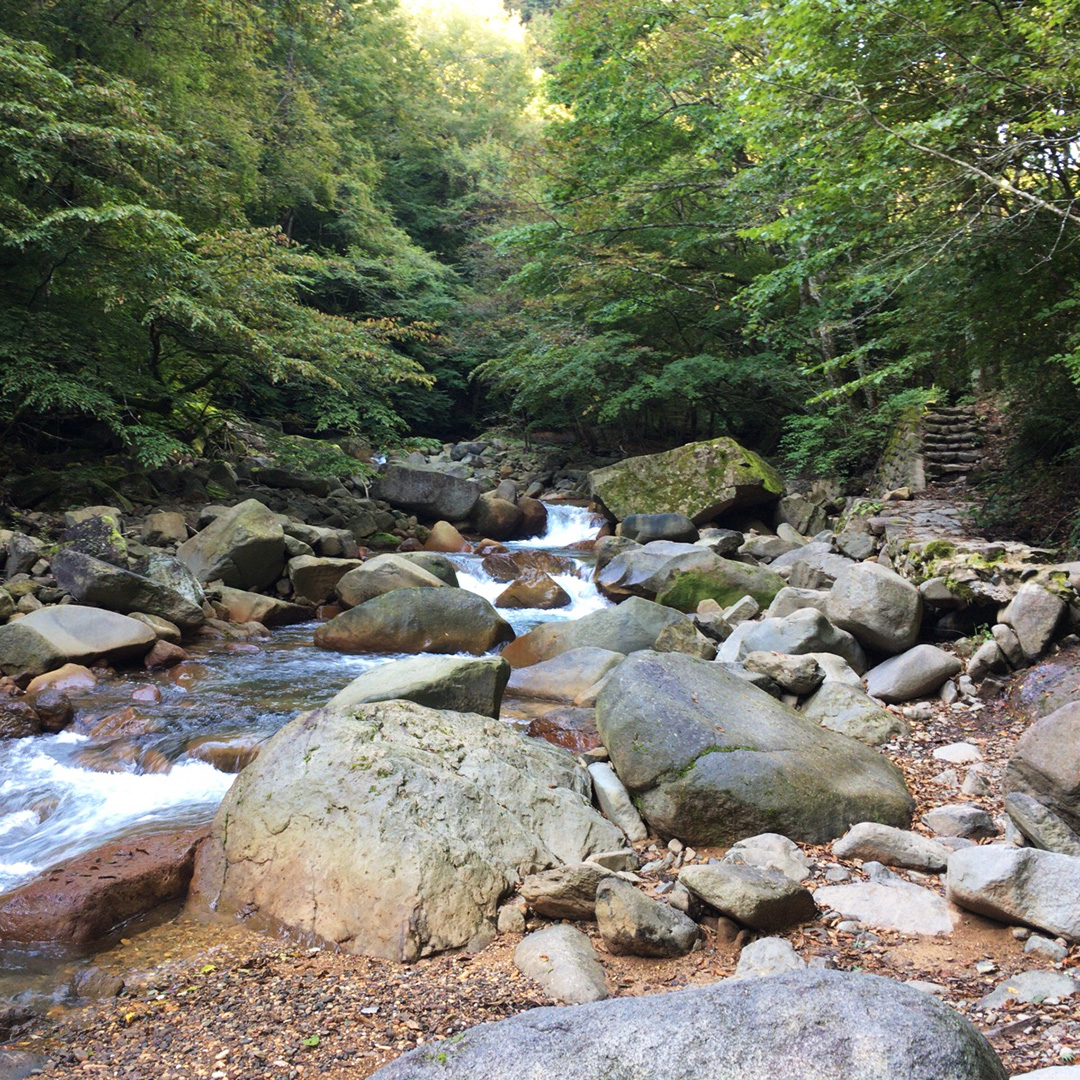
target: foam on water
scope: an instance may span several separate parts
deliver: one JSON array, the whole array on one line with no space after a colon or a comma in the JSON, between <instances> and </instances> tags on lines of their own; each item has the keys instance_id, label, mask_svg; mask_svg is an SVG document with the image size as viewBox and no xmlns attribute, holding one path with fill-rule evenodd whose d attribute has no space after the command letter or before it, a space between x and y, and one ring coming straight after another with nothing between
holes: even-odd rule
<instances>
[{"instance_id":1,"label":"foam on water","mask_svg":"<svg viewBox=\"0 0 1080 1080\"><path fill-rule=\"evenodd\" d=\"M9 777L0 784L0 893L53 864L86 851L141 826L155 827L165 818L171 827L182 828L209 820L235 777L198 760L177 764L167 774L107 773L79 768L62 760L71 740L52 736L7 742L0 757L0 773Z\"/></svg>"},{"instance_id":2,"label":"foam on water","mask_svg":"<svg viewBox=\"0 0 1080 1080\"><path fill-rule=\"evenodd\" d=\"M508 546L516 548L539 548L559 550L581 541L593 539L605 520L585 507L554 503L546 503L547 513L547 528L542 536L527 540L515 541Z\"/></svg>"}]
</instances>

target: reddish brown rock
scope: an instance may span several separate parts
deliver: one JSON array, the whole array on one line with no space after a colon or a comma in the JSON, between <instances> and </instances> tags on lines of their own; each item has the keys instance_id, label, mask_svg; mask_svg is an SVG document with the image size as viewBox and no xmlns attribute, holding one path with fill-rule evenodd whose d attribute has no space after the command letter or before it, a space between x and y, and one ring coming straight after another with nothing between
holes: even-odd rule
<instances>
[{"instance_id":1,"label":"reddish brown rock","mask_svg":"<svg viewBox=\"0 0 1080 1080\"><path fill-rule=\"evenodd\" d=\"M500 554L507 553L508 549L502 543L488 539L483 539L476 544L475 549L475 553L485 557L492 554Z\"/></svg>"},{"instance_id":2,"label":"reddish brown rock","mask_svg":"<svg viewBox=\"0 0 1080 1080\"><path fill-rule=\"evenodd\" d=\"M144 665L147 670L160 670L173 667L188 658L189 654L179 646L159 639L144 659Z\"/></svg>"},{"instance_id":3,"label":"reddish brown rock","mask_svg":"<svg viewBox=\"0 0 1080 1080\"><path fill-rule=\"evenodd\" d=\"M221 772L230 773L238 773L258 757L263 740L255 736L243 735L232 738L224 738L213 736L204 736L194 739L188 743L187 752L192 757L210 764Z\"/></svg>"},{"instance_id":4,"label":"reddish brown rock","mask_svg":"<svg viewBox=\"0 0 1080 1080\"><path fill-rule=\"evenodd\" d=\"M571 603L571 596L549 576L545 574L535 574L514 580L496 599L495 606L500 608L523 609L539 609L544 610L565 607Z\"/></svg>"},{"instance_id":5,"label":"reddish brown rock","mask_svg":"<svg viewBox=\"0 0 1080 1080\"><path fill-rule=\"evenodd\" d=\"M244 654L248 655L261 653L262 649L258 646L250 642L229 642L224 647L224 651L235 654Z\"/></svg>"},{"instance_id":6,"label":"reddish brown rock","mask_svg":"<svg viewBox=\"0 0 1080 1080\"><path fill-rule=\"evenodd\" d=\"M156 733L161 730L158 722L141 714L132 705L124 709L96 720L89 727L87 731L91 738L99 740L114 738L129 738Z\"/></svg>"},{"instance_id":7,"label":"reddish brown rock","mask_svg":"<svg viewBox=\"0 0 1080 1080\"><path fill-rule=\"evenodd\" d=\"M562 574L575 574L579 571L572 559L540 550L521 550L513 552L488 556L482 562L483 569L493 580L508 583L531 574L557 575Z\"/></svg>"},{"instance_id":8,"label":"reddish brown rock","mask_svg":"<svg viewBox=\"0 0 1080 1080\"><path fill-rule=\"evenodd\" d=\"M49 688L61 691L72 692L88 691L97 685L98 679L94 672L82 665L69 663L54 670L38 676L31 680L27 687L28 694L34 694Z\"/></svg>"},{"instance_id":9,"label":"reddish brown rock","mask_svg":"<svg viewBox=\"0 0 1080 1080\"><path fill-rule=\"evenodd\" d=\"M165 680L183 689L190 689L203 679L209 672L201 665L193 663L184 663L169 669L163 676Z\"/></svg>"},{"instance_id":10,"label":"reddish brown rock","mask_svg":"<svg viewBox=\"0 0 1080 1080\"><path fill-rule=\"evenodd\" d=\"M402 541L398 546L397 550L400 552L414 552L423 550L423 546L417 538L413 536L409 536Z\"/></svg>"},{"instance_id":11,"label":"reddish brown rock","mask_svg":"<svg viewBox=\"0 0 1080 1080\"><path fill-rule=\"evenodd\" d=\"M166 902L185 896L192 875L196 849L209 832L209 826L177 833L165 833L110 843L44 873L41 877L0 898L0 938L15 941L88 942L100 938L115 927Z\"/></svg>"},{"instance_id":12,"label":"reddish brown rock","mask_svg":"<svg viewBox=\"0 0 1080 1080\"><path fill-rule=\"evenodd\" d=\"M334 618L345 610L343 606L339 604L322 604L316 610L316 619L320 621L327 621Z\"/></svg>"},{"instance_id":13,"label":"reddish brown rock","mask_svg":"<svg viewBox=\"0 0 1080 1080\"><path fill-rule=\"evenodd\" d=\"M548 512L545 504L536 499L525 497L520 497L517 502L517 506L523 515L516 534L519 539L526 539L543 535L547 527Z\"/></svg>"},{"instance_id":14,"label":"reddish brown rock","mask_svg":"<svg viewBox=\"0 0 1080 1080\"><path fill-rule=\"evenodd\" d=\"M31 696L30 702L36 713L44 731L54 733L61 731L71 723L75 711L70 698L66 692L49 687Z\"/></svg>"},{"instance_id":15,"label":"reddish brown rock","mask_svg":"<svg viewBox=\"0 0 1080 1080\"><path fill-rule=\"evenodd\" d=\"M455 527L446 521L438 521L432 528L424 545L424 551L455 553L453 552L468 552L472 549L469 544Z\"/></svg>"},{"instance_id":16,"label":"reddish brown rock","mask_svg":"<svg viewBox=\"0 0 1080 1080\"><path fill-rule=\"evenodd\" d=\"M32 706L25 699L0 695L0 739L22 738L39 734L42 729L41 721Z\"/></svg>"},{"instance_id":17,"label":"reddish brown rock","mask_svg":"<svg viewBox=\"0 0 1080 1080\"><path fill-rule=\"evenodd\" d=\"M131 700L136 702L145 703L159 703L162 697L160 689L156 686L148 684L143 686L138 687L131 693Z\"/></svg>"},{"instance_id":18,"label":"reddish brown rock","mask_svg":"<svg viewBox=\"0 0 1080 1080\"><path fill-rule=\"evenodd\" d=\"M473 519L477 533L488 539L496 541L506 540L516 535L522 520L522 512L514 503L500 497L492 491L480 496L473 510Z\"/></svg>"},{"instance_id":19,"label":"reddish brown rock","mask_svg":"<svg viewBox=\"0 0 1080 1080\"><path fill-rule=\"evenodd\" d=\"M530 736L544 739L549 742L569 750L579 752L591 750L599 746L601 742L596 725L594 709L566 706L551 710L531 721L527 733Z\"/></svg>"}]
</instances>

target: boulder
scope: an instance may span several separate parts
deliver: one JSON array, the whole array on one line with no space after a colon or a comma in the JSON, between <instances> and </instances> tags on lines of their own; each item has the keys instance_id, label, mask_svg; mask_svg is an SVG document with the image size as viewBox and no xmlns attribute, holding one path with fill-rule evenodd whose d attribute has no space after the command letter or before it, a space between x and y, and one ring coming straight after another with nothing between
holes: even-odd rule
<instances>
[{"instance_id":1,"label":"boulder","mask_svg":"<svg viewBox=\"0 0 1080 1080\"><path fill-rule=\"evenodd\" d=\"M1080 832L1080 701L1065 705L1039 720L1021 736L1013 756L1007 764L1003 781L1003 792L1020 792L1032 796L1051 810L1075 832Z\"/></svg>"},{"instance_id":2,"label":"boulder","mask_svg":"<svg viewBox=\"0 0 1080 1080\"><path fill-rule=\"evenodd\" d=\"M664 958L684 955L692 950L700 935L699 926L685 914L666 904L646 896L634 884L610 876L598 885L595 898L596 918L601 937L610 954Z\"/></svg>"},{"instance_id":3,"label":"boulder","mask_svg":"<svg viewBox=\"0 0 1080 1080\"><path fill-rule=\"evenodd\" d=\"M517 532L517 539L528 539L541 536L546 532L548 523L548 510L544 503L534 498L522 496L518 500L516 505L522 516Z\"/></svg>"},{"instance_id":4,"label":"boulder","mask_svg":"<svg viewBox=\"0 0 1080 1080\"><path fill-rule=\"evenodd\" d=\"M346 653L447 653L468 652L478 655L514 639L514 630L485 599L465 590L446 588L399 588L345 611L316 629L313 643L318 647Z\"/></svg>"},{"instance_id":5,"label":"boulder","mask_svg":"<svg viewBox=\"0 0 1080 1080\"><path fill-rule=\"evenodd\" d=\"M494 601L497 608L519 609L550 610L569 606L572 601L570 596L560 585L547 575L536 575L520 578L511 583Z\"/></svg>"},{"instance_id":6,"label":"boulder","mask_svg":"<svg viewBox=\"0 0 1080 1080\"><path fill-rule=\"evenodd\" d=\"M100 658L113 662L140 659L154 644L157 636L148 626L127 616L97 608L68 605L43 608L0 627L0 673L11 675L38 675L70 662L86 665Z\"/></svg>"},{"instance_id":7,"label":"boulder","mask_svg":"<svg viewBox=\"0 0 1080 1080\"><path fill-rule=\"evenodd\" d=\"M695 612L702 600L713 599L722 607L729 607L745 596L750 596L762 607L767 606L784 585L784 579L768 568L715 557L715 566L701 569L688 569L676 568L671 571L656 595L657 602L687 613Z\"/></svg>"},{"instance_id":8,"label":"boulder","mask_svg":"<svg viewBox=\"0 0 1080 1080\"><path fill-rule=\"evenodd\" d=\"M541 1008L467 1030L459 1040L431 1043L405 1054L373 1075L372 1080L484 1080L550 1080L553 1076L589 1080L823 1080L1006 1080L1007 1075L991 1046L970 1022L930 995L891 979L860 973L809 969L765 977L721 982L698 989L597 1002L572 1008Z\"/></svg>"},{"instance_id":9,"label":"boulder","mask_svg":"<svg viewBox=\"0 0 1080 1080\"><path fill-rule=\"evenodd\" d=\"M589 473L590 492L615 519L622 520L633 514L680 513L699 526L726 511L775 502L783 492L783 483L778 473L760 457L729 438L724 438L690 444L658 454L632 458Z\"/></svg>"},{"instance_id":10,"label":"boulder","mask_svg":"<svg viewBox=\"0 0 1080 1080\"><path fill-rule=\"evenodd\" d=\"M144 543L150 546L159 547L175 546L185 542L188 537L187 526L183 515L176 512L156 512L147 516L142 527L142 538Z\"/></svg>"},{"instance_id":11,"label":"boulder","mask_svg":"<svg viewBox=\"0 0 1080 1080\"><path fill-rule=\"evenodd\" d=\"M829 544L815 542L774 560L772 565L774 569L784 566L789 566L788 584L792 587L811 590L830 589L836 579L854 564L852 560L833 552Z\"/></svg>"},{"instance_id":12,"label":"boulder","mask_svg":"<svg viewBox=\"0 0 1080 1080\"><path fill-rule=\"evenodd\" d=\"M336 586L345 574L363 565L360 560L319 557L311 555L303 555L289 559L287 569L289 578L293 585L294 594L315 605L327 602L335 593Z\"/></svg>"},{"instance_id":13,"label":"boulder","mask_svg":"<svg viewBox=\"0 0 1080 1080\"><path fill-rule=\"evenodd\" d=\"M59 587L81 604L126 614L142 612L163 617L185 631L203 625L205 617L202 607L202 590L192 578L189 589L180 589L74 550L62 550L53 558L52 565ZM182 565L177 562L177 569L186 572Z\"/></svg>"},{"instance_id":14,"label":"boulder","mask_svg":"<svg viewBox=\"0 0 1080 1080\"><path fill-rule=\"evenodd\" d=\"M874 881L825 886L815 892L815 899L822 908L835 910L847 919L855 920L873 928L920 936L941 936L950 934L954 927L947 901L937 893L898 878L894 881Z\"/></svg>"},{"instance_id":15,"label":"boulder","mask_svg":"<svg viewBox=\"0 0 1080 1080\"><path fill-rule=\"evenodd\" d=\"M780 831L795 840L818 843L840 836L854 821L873 820L906 827L913 805L898 768L860 743L826 730L716 664L681 655L643 652L624 661L609 677L597 701L597 726L615 769L651 827L661 835L696 844L725 844L762 831Z\"/></svg>"},{"instance_id":16,"label":"boulder","mask_svg":"<svg viewBox=\"0 0 1080 1080\"><path fill-rule=\"evenodd\" d=\"M717 647L713 639L701 632L695 624L695 619L688 618L664 628L658 636L653 646L656 652L680 652L707 660L712 660L716 657Z\"/></svg>"},{"instance_id":17,"label":"boulder","mask_svg":"<svg viewBox=\"0 0 1080 1080\"><path fill-rule=\"evenodd\" d=\"M0 939L28 942L60 942L79 943L95 941L126 920L148 912L166 902L184 896L192 876L196 850L207 834L206 827L191 830L129 838L108 844L51 869L34 880L0 897Z\"/></svg>"},{"instance_id":18,"label":"boulder","mask_svg":"<svg viewBox=\"0 0 1080 1080\"><path fill-rule=\"evenodd\" d=\"M908 726L901 718L882 708L863 691L845 683L829 680L802 705L802 715L831 730L855 739L870 746L879 746L908 733Z\"/></svg>"},{"instance_id":19,"label":"boulder","mask_svg":"<svg viewBox=\"0 0 1080 1080\"><path fill-rule=\"evenodd\" d=\"M1080 856L1080 837L1058 816L1031 796L1020 792L1012 792L1004 797L1004 807L1013 823L1034 847L1071 856Z\"/></svg>"},{"instance_id":20,"label":"boulder","mask_svg":"<svg viewBox=\"0 0 1080 1080\"><path fill-rule=\"evenodd\" d=\"M583 647L563 652L549 660L513 670L507 688L511 694L520 697L565 702L569 703L596 683L625 659L625 654L601 648Z\"/></svg>"},{"instance_id":21,"label":"boulder","mask_svg":"<svg viewBox=\"0 0 1080 1080\"><path fill-rule=\"evenodd\" d=\"M743 661L743 665L748 671L760 673L770 678L787 692L800 696L812 693L824 681L825 673L813 656L796 656L773 652L756 651L748 654Z\"/></svg>"},{"instance_id":22,"label":"boulder","mask_svg":"<svg viewBox=\"0 0 1080 1080\"><path fill-rule=\"evenodd\" d=\"M593 580L599 592L606 597L617 602L629 596L639 596L652 600L675 571L682 569L709 569L718 566L718 557L710 550L690 544L659 540L645 545L634 544L616 553L601 565L598 561Z\"/></svg>"},{"instance_id":23,"label":"boulder","mask_svg":"<svg viewBox=\"0 0 1080 1080\"><path fill-rule=\"evenodd\" d=\"M804 589L785 586L775 596L765 612L767 617L783 618L802 608L813 608L825 614L829 590Z\"/></svg>"},{"instance_id":24,"label":"boulder","mask_svg":"<svg viewBox=\"0 0 1080 1080\"><path fill-rule=\"evenodd\" d=\"M855 825L842 837L832 843L833 854L838 858L880 862L884 864L923 871L940 872L946 868L951 851L945 845L919 834L874 822L862 822Z\"/></svg>"},{"instance_id":25,"label":"boulder","mask_svg":"<svg viewBox=\"0 0 1080 1080\"><path fill-rule=\"evenodd\" d=\"M922 816L922 822L938 836L957 837L973 840L990 838L997 835L999 831L991 815L984 809L972 804L953 804L933 808Z\"/></svg>"},{"instance_id":26,"label":"boulder","mask_svg":"<svg viewBox=\"0 0 1080 1080\"><path fill-rule=\"evenodd\" d=\"M807 969L807 965L799 956L789 942L784 939L775 937L764 937L749 943L742 949L734 974L728 978L728 982L779 974Z\"/></svg>"},{"instance_id":27,"label":"boulder","mask_svg":"<svg viewBox=\"0 0 1080 1080\"><path fill-rule=\"evenodd\" d=\"M446 554L432 551L398 551L395 556L421 568L436 577L446 585L453 587L459 587L456 567ZM377 556L367 560L368 565L376 562Z\"/></svg>"},{"instance_id":28,"label":"boulder","mask_svg":"<svg viewBox=\"0 0 1080 1080\"><path fill-rule=\"evenodd\" d=\"M503 656L516 668L528 666L554 657L570 650L585 647L599 648L625 654L652 647L661 631L666 627L683 619L682 615L671 609L638 597L632 597L616 607L593 612L579 619L542 624L516 640L503 651Z\"/></svg>"},{"instance_id":29,"label":"boulder","mask_svg":"<svg viewBox=\"0 0 1080 1080\"><path fill-rule=\"evenodd\" d=\"M699 538L699 531L692 521L683 514L675 513L635 514L628 515L620 524L619 534L633 540L642 545L646 545L653 541L668 541L694 544Z\"/></svg>"},{"instance_id":30,"label":"boulder","mask_svg":"<svg viewBox=\"0 0 1080 1080\"><path fill-rule=\"evenodd\" d=\"M479 486L473 481L452 476L436 468L420 465L390 464L371 488L372 497L390 503L393 507L411 512L430 520L463 521L471 515L481 494Z\"/></svg>"},{"instance_id":31,"label":"boulder","mask_svg":"<svg viewBox=\"0 0 1080 1080\"><path fill-rule=\"evenodd\" d=\"M425 552L444 553L452 553L469 552L471 547L455 526L445 521L438 521L432 527L427 538L424 543Z\"/></svg>"},{"instance_id":32,"label":"boulder","mask_svg":"<svg viewBox=\"0 0 1080 1080\"><path fill-rule=\"evenodd\" d=\"M724 855L722 861L736 865L750 866L778 872L797 882L804 880L810 875L812 864L810 860L795 843L785 836L773 833L765 833L741 840L732 846Z\"/></svg>"},{"instance_id":33,"label":"boulder","mask_svg":"<svg viewBox=\"0 0 1080 1080\"><path fill-rule=\"evenodd\" d=\"M1066 610L1066 605L1063 599L1036 582L1026 582L1021 585L1001 616L1001 620L1015 631L1026 662L1031 663L1040 656L1052 640Z\"/></svg>"},{"instance_id":34,"label":"boulder","mask_svg":"<svg viewBox=\"0 0 1080 1080\"><path fill-rule=\"evenodd\" d=\"M937 692L946 681L962 670L962 664L956 657L933 645L921 644L887 660L868 671L866 675L867 689L870 695L887 703L896 703L929 696Z\"/></svg>"},{"instance_id":35,"label":"boulder","mask_svg":"<svg viewBox=\"0 0 1080 1080\"><path fill-rule=\"evenodd\" d=\"M341 576L337 582L336 591L342 602L349 606L361 605L367 601L399 589L411 589L444 588L448 587L444 581L417 563L400 555L388 553L376 556Z\"/></svg>"},{"instance_id":36,"label":"boulder","mask_svg":"<svg viewBox=\"0 0 1080 1080\"><path fill-rule=\"evenodd\" d=\"M523 881L519 890L521 896L536 914L550 918L582 920L593 920L595 916L595 905L598 885L611 875L611 871L592 862L581 862L557 867L527 876Z\"/></svg>"},{"instance_id":37,"label":"boulder","mask_svg":"<svg viewBox=\"0 0 1080 1080\"><path fill-rule=\"evenodd\" d=\"M477 659L421 656L386 662L361 674L330 700L325 708L344 712L363 703L397 700L407 700L430 708L472 713L498 718L501 700L510 674L509 663L498 657L485 657Z\"/></svg>"},{"instance_id":38,"label":"boulder","mask_svg":"<svg viewBox=\"0 0 1080 1080\"><path fill-rule=\"evenodd\" d=\"M86 515L66 528L62 536L62 550L68 550L119 566L127 564L128 546L123 533L123 521L116 508L98 507L88 509Z\"/></svg>"},{"instance_id":39,"label":"boulder","mask_svg":"<svg viewBox=\"0 0 1080 1080\"><path fill-rule=\"evenodd\" d=\"M208 526L179 546L176 556L191 572L198 581L205 583L220 579L227 586L242 589L260 589L273 584L281 575L285 561L284 531L277 518L266 506L253 498L240 503L216 517Z\"/></svg>"},{"instance_id":40,"label":"boulder","mask_svg":"<svg viewBox=\"0 0 1080 1080\"><path fill-rule=\"evenodd\" d=\"M1080 858L1029 848L1017 848L1011 845L992 844L960 848L949 858L947 880L948 898L959 906L979 914L1008 923L1020 922L1074 940L1080 940L1080 906L1075 902L1080 893Z\"/></svg>"},{"instance_id":41,"label":"boulder","mask_svg":"<svg viewBox=\"0 0 1080 1080\"><path fill-rule=\"evenodd\" d=\"M42 721L30 703L21 698L10 697L0 692L0 740L29 737L40 734L42 730Z\"/></svg>"},{"instance_id":42,"label":"boulder","mask_svg":"<svg viewBox=\"0 0 1080 1080\"><path fill-rule=\"evenodd\" d=\"M223 912L254 912L351 952L407 961L485 937L493 927L497 906L521 876L621 846L622 834L588 803L589 778L568 752L522 736L503 723L474 714L433 710L411 703L398 701L358 706L346 712L326 709L300 715L265 743L256 761L241 772L220 807L209 840L200 853L193 895Z\"/></svg>"},{"instance_id":43,"label":"boulder","mask_svg":"<svg viewBox=\"0 0 1080 1080\"><path fill-rule=\"evenodd\" d=\"M746 623L738 627L720 650L720 659L727 661L740 661L752 652L761 651L795 655L822 653L834 653L840 656L857 672L866 671L866 660L862 649L852 635L832 625L822 613L812 608L803 608L781 619L768 617L757 623Z\"/></svg>"},{"instance_id":44,"label":"boulder","mask_svg":"<svg viewBox=\"0 0 1080 1080\"><path fill-rule=\"evenodd\" d=\"M487 492L480 496L472 510L471 516L476 532L480 535L496 541L508 540L517 535L523 518L523 512L512 502L500 497L495 492Z\"/></svg>"},{"instance_id":45,"label":"boulder","mask_svg":"<svg viewBox=\"0 0 1080 1080\"><path fill-rule=\"evenodd\" d=\"M736 863L683 866L679 876L680 883L721 914L753 929L769 932L779 930L816 918L817 910L813 894L787 875L777 870Z\"/></svg>"},{"instance_id":46,"label":"boulder","mask_svg":"<svg viewBox=\"0 0 1080 1080\"><path fill-rule=\"evenodd\" d=\"M578 573L578 568L572 558L541 550L519 550L488 555L484 558L481 565L485 573L496 582L509 583L520 577L536 574L555 576Z\"/></svg>"},{"instance_id":47,"label":"boulder","mask_svg":"<svg viewBox=\"0 0 1080 1080\"><path fill-rule=\"evenodd\" d=\"M910 649L917 641L922 619L922 598L918 588L893 571L873 562L851 564L839 574L828 596L825 613L833 624L849 632L865 647L890 655Z\"/></svg>"},{"instance_id":48,"label":"boulder","mask_svg":"<svg viewBox=\"0 0 1080 1080\"><path fill-rule=\"evenodd\" d=\"M256 621L267 627L274 627L295 624L311 620L313 613L311 608L288 602L278 597L223 586L211 591L212 598L224 611L227 621L240 624Z\"/></svg>"},{"instance_id":49,"label":"boulder","mask_svg":"<svg viewBox=\"0 0 1080 1080\"><path fill-rule=\"evenodd\" d=\"M519 971L539 985L550 998L571 1005L602 1000L608 997L603 968L588 936L566 924L547 927L525 937L515 951L514 959Z\"/></svg>"}]
</instances>

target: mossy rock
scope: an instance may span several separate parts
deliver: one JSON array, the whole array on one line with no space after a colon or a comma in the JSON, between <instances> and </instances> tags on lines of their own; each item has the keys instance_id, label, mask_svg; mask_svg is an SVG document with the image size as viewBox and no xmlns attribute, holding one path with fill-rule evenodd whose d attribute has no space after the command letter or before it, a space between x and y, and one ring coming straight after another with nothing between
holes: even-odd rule
<instances>
[{"instance_id":1,"label":"mossy rock","mask_svg":"<svg viewBox=\"0 0 1080 1080\"><path fill-rule=\"evenodd\" d=\"M395 549L401 544L401 538L393 534L384 532L376 532L364 538L365 546L372 548L387 549Z\"/></svg>"},{"instance_id":2,"label":"mossy rock","mask_svg":"<svg viewBox=\"0 0 1080 1080\"><path fill-rule=\"evenodd\" d=\"M729 560L721 560L721 566L715 571L688 570L675 572L665 586L656 596L657 603L688 613L694 613L702 600L713 599L723 607L728 607L746 595L752 596L763 608L768 606L785 583L779 575L763 567L756 567Z\"/></svg>"},{"instance_id":3,"label":"mossy rock","mask_svg":"<svg viewBox=\"0 0 1080 1080\"><path fill-rule=\"evenodd\" d=\"M590 491L614 519L621 520L632 514L681 513L698 525L713 519L725 511L774 502L783 494L783 482L779 474L758 455L727 437L690 444L658 454L631 458L590 473Z\"/></svg>"}]
</instances>

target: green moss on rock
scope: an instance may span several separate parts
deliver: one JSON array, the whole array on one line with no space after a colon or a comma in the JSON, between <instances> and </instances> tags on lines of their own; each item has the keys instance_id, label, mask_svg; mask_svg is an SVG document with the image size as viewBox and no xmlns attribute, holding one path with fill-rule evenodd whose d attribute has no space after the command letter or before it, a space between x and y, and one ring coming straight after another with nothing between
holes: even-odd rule
<instances>
[{"instance_id":1,"label":"green moss on rock","mask_svg":"<svg viewBox=\"0 0 1080 1080\"><path fill-rule=\"evenodd\" d=\"M783 494L783 481L777 472L758 455L744 448L729 437L689 444L659 454L632 458L590 473L590 490L614 519L621 520L633 513L682 513L699 525L728 510L773 502Z\"/></svg>"},{"instance_id":2,"label":"green moss on rock","mask_svg":"<svg viewBox=\"0 0 1080 1080\"><path fill-rule=\"evenodd\" d=\"M687 613L695 612L701 600L712 599L723 607L728 607L746 595L752 596L762 607L766 607L784 585L784 580L777 574L763 567L755 567L725 559L721 568L716 571L701 571L689 570L676 572L656 597L657 602Z\"/></svg>"}]
</instances>

